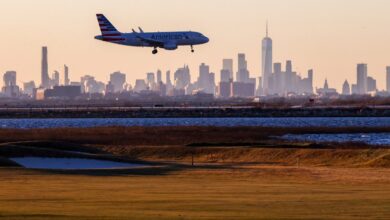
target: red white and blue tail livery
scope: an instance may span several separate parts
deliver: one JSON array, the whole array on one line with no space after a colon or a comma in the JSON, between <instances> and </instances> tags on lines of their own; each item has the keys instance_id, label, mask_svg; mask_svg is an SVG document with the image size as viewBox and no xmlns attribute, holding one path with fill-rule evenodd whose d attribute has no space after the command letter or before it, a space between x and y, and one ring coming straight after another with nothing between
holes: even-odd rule
<instances>
[{"instance_id":1,"label":"red white and blue tail livery","mask_svg":"<svg viewBox=\"0 0 390 220\"><path fill-rule=\"evenodd\" d=\"M117 30L105 16L101 14L98 14L97 17L102 35L102 40L110 42L117 42L124 41L125 39L120 32L117 31Z\"/></svg>"},{"instance_id":2,"label":"red white and blue tail livery","mask_svg":"<svg viewBox=\"0 0 390 220\"><path fill-rule=\"evenodd\" d=\"M162 48L168 50L176 50L180 46L191 46L191 51L194 52L193 46L207 43L210 40L201 33L189 31L185 32L152 32L146 33L140 27L138 32L133 29L131 33L122 33L118 31L106 17L102 14L97 14L97 18L101 31L101 35L96 36L95 39L107 42L123 45L141 47L150 47L154 48L152 53L155 54L158 52L157 48Z\"/></svg>"}]
</instances>

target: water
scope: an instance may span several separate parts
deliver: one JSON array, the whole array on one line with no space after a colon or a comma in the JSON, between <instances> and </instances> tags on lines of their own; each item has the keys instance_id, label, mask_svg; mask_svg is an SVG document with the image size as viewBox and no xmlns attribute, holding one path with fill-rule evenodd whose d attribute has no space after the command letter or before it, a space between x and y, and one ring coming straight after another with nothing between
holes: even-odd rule
<instances>
[{"instance_id":1,"label":"water","mask_svg":"<svg viewBox=\"0 0 390 220\"><path fill-rule=\"evenodd\" d=\"M144 167L145 165L136 164L124 163L109 161L90 159L66 158L54 158L32 157L21 157L19 158L9 158L13 161L26 168L33 169L52 169L73 170L96 169L122 169L129 168Z\"/></svg>"},{"instance_id":2,"label":"water","mask_svg":"<svg viewBox=\"0 0 390 220\"><path fill-rule=\"evenodd\" d=\"M352 142L358 142L373 145L390 146L390 133L372 133L368 134L364 133L358 134L304 134L294 135L290 134L282 136L282 139L293 141L316 142L316 143L333 142L341 143Z\"/></svg>"},{"instance_id":3,"label":"water","mask_svg":"<svg viewBox=\"0 0 390 220\"><path fill-rule=\"evenodd\" d=\"M88 119L0 119L0 128L16 128L20 129L43 128L84 127L123 126L129 127L134 126L207 126L226 127L249 126L278 127L390 127L390 118L380 118L370 117L368 118L126 118L110 118Z\"/></svg>"}]
</instances>

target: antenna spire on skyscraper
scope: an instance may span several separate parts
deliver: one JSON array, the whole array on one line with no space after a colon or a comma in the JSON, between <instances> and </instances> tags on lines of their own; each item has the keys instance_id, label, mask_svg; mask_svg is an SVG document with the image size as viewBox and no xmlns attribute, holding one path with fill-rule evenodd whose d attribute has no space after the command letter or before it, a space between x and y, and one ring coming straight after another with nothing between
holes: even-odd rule
<instances>
[{"instance_id":1,"label":"antenna spire on skyscraper","mask_svg":"<svg viewBox=\"0 0 390 220\"><path fill-rule=\"evenodd\" d=\"M266 37L270 36L269 35L268 23L268 19L266 22Z\"/></svg>"}]
</instances>

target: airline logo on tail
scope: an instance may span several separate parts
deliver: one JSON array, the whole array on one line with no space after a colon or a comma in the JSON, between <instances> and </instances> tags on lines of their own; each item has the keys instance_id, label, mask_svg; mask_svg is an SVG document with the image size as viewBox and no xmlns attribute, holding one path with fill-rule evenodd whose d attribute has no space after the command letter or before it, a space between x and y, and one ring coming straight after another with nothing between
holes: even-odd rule
<instances>
[{"instance_id":1,"label":"airline logo on tail","mask_svg":"<svg viewBox=\"0 0 390 220\"><path fill-rule=\"evenodd\" d=\"M97 14L97 17L102 35L104 41L113 42L115 42L124 41L125 39L122 35L111 23L105 16L101 14Z\"/></svg>"}]
</instances>

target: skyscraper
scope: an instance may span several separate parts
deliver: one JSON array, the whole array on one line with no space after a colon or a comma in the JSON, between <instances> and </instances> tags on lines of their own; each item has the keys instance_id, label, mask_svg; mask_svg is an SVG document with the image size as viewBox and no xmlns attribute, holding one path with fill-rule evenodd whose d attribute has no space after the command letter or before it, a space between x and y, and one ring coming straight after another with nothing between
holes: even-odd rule
<instances>
[{"instance_id":1,"label":"skyscraper","mask_svg":"<svg viewBox=\"0 0 390 220\"><path fill-rule=\"evenodd\" d=\"M387 66L386 69L386 82L387 92L389 92L390 94L390 66Z\"/></svg>"},{"instance_id":2,"label":"skyscraper","mask_svg":"<svg viewBox=\"0 0 390 220\"><path fill-rule=\"evenodd\" d=\"M67 65L64 65L64 85L67 86L70 84L69 73L69 69Z\"/></svg>"},{"instance_id":3,"label":"skyscraper","mask_svg":"<svg viewBox=\"0 0 390 220\"><path fill-rule=\"evenodd\" d=\"M223 69L221 70L229 71L230 76L228 77L231 79L233 79L233 59L223 59Z\"/></svg>"},{"instance_id":4,"label":"skyscraper","mask_svg":"<svg viewBox=\"0 0 390 220\"><path fill-rule=\"evenodd\" d=\"M367 92L376 92L377 90L377 84L376 80L372 77L367 77Z\"/></svg>"},{"instance_id":5,"label":"skyscraper","mask_svg":"<svg viewBox=\"0 0 390 220\"><path fill-rule=\"evenodd\" d=\"M314 73L313 69L309 69L311 70L308 70L308 78L311 82L312 85L313 83L313 77Z\"/></svg>"},{"instance_id":6,"label":"skyscraper","mask_svg":"<svg viewBox=\"0 0 390 220\"><path fill-rule=\"evenodd\" d=\"M183 90L188 86L191 84L191 79L190 70L188 66L186 64L183 68L179 68L174 74L174 85L175 89L179 90Z\"/></svg>"},{"instance_id":7,"label":"skyscraper","mask_svg":"<svg viewBox=\"0 0 390 220\"><path fill-rule=\"evenodd\" d=\"M349 84L347 80L346 79L343 85L342 94L343 95L350 95L351 93L350 85Z\"/></svg>"},{"instance_id":8,"label":"skyscraper","mask_svg":"<svg viewBox=\"0 0 390 220\"><path fill-rule=\"evenodd\" d=\"M283 93L289 93L295 91L294 82L294 77L293 73L292 62L291 60L287 60L286 63L286 70L284 76L284 84Z\"/></svg>"},{"instance_id":9,"label":"skyscraper","mask_svg":"<svg viewBox=\"0 0 390 220\"><path fill-rule=\"evenodd\" d=\"M139 79L137 80L136 80L134 88L134 92L141 92L147 90L147 86L148 87L145 81L146 80Z\"/></svg>"},{"instance_id":10,"label":"skyscraper","mask_svg":"<svg viewBox=\"0 0 390 220\"><path fill-rule=\"evenodd\" d=\"M81 92L84 93L88 93L90 92L89 88L90 90L90 85L94 82L96 81L94 77L89 75L85 75L80 78L81 88Z\"/></svg>"},{"instance_id":11,"label":"skyscraper","mask_svg":"<svg viewBox=\"0 0 390 220\"><path fill-rule=\"evenodd\" d=\"M198 89L204 90L202 91L209 94L214 94L215 92L215 75L212 73L210 73L210 67L207 65L203 63L199 66L199 79L198 77L197 85Z\"/></svg>"},{"instance_id":12,"label":"skyscraper","mask_svg":"<svg viewBox=\"0 0 390 220\"><path fill-rule=\"evenodd\" d=\"M171 79L171 73L172 72L168 71L166 73L166 95L170 96L173 95L173 85Z\"/></svg>"},{"instance_id":13,"label":"skyscraper","mask_svg":"<svg viewBox=\"0 0 390 220\"><path fill-rule=\"evenodd\" d=\"M146 84L147 82L148 86L152 86L156 84L155 76L156 75L152 72L145 74L147 75L146 80Z\"/></svg>"},{"instance_id":14,"label":"skyscraper","mask_svg":"<svg viewBox=\"0 0 390 220\"><path fill-rule=\"evenodd\" d=\"M291 60L287 60L286 63L286 72L292 72L292 61Z\"/></svg>"},{"instance_id":15,"label":"skyscraper","mask_svg":"<svg viewBox=\"0 0 390 220\"><path fill-rule=\"evenodd\" d=\"M172 72L168 71L166 73L166 84L168 85L172 85L171 78L171 73Z\"/></svg>"},{"instance_id":16,"label":"skyscraper","mask_svg":"<svg viewBox=\"0 0 390 220\"><path fill-rule=\"evenodd\" d=\"M52 75L52 79L51 86L59 86L60 82L60 78L59 73L58 71L54 71Z\"/></svg>"},{"instance_id":17,"label":"skyscraper","mask_svg":"<svg viewBox=\"0 0 390 220\"><path fill-rule=\"evenodd\" d=\"M7 71L3 76L3 81L4 87L15 86L16 86L16 75L17 75L16 71Z\"/></svg>"},{"instance_id":18,"label":"skyscraper","mask_svg":"<svg viewBox=\"0 0 390 220\"><path fill-rule=\"evenodd\" d=\"M157 82L155 83L160 84L162 81L162 74L161 70L158 70L157 73Z\"/></svg>"},{"instance_id":19,"label":"skyscraper","mask_svg":"<svg viewBox=\"0 0 390 220\"><path fill-rule=\"evenodd\" d=\"M367 74L368 76L367 64L358 64L357 67L357 93L360 94L366 94L367 92Z\"/></svg>"},{"instance_id":20,"label":"skyscraper","mask_svg":"<svg viewBox=\"0 0 390 220\"><path fill-rule=\"evenodd\" d=\"M218 87L219 91L218 92L218 96L221 98L228 98L232 96L232 88L233 82L230 78L230 81L226 82L222 81L220 82Z\"/></svg>"},{"instance_id":21,"label":"skyscraper","mask_svg":"<svg viewBox=\"0 0 390 220\"><path fill-rule=\"evenodd\" d=\"M124 86L126 82L126 75L123 73L119 72L115 72L110 75L110 82L113 86L114 87L114 91L115 93L122 92L124 90Z\"/></svg>"},{"instance_id":22,"label":"skyscraper","mask_svg":"<svg viewBox=\"0 0 390 220\"><path fill-rule=\"evenodd\" d=\"M308 93L313 93L314 91L313 81L314 73L313 69L310 69L308 72L308 84L309 82L307 90Z\"/></svg>"},{"instance_id":23,"label":"skyscraper","mask_svg":"<svg viewBox=\"0 0 390 220\"><path fill-rule=\"evenodd\" d=\"M23 92L31 97L33 97L34 91L35 87L36 89L35 82L33 81L29 81L31 82L27 82L22 85L24 85L23 88Z\"/></svg>"},{"instance_id":24,"label":"skyscraper","mask_svg":"<svg viewBox=\"0 0 390 220\"><path fill-rule=\"evenodd\" d=\"M50 80L48 72L48 51L47 47L42 47L42 55L41 72L41 87L45 89L51 88L50 87Z\"/></svg>"},{"instance_id":25,"label":"skyscraper","mask_svg":"<svg viewBox=\"0 0 390 220\"><path fill-rule=\"evenodd\" d=\"M238 70L236 80L238 82L248 82L249 80L249 71L247 69L247 63L245 54L240 53L239 55L238 53Z\"/></svg>"},{"instance_id":26,"label":"skyscraper","mask_svg":"<svg viewBox=\"0 0 390 220\"><path fill-rule=\"evenodd\" d=\"M266 29L266 36L262 41L262 82L261 82L263 90L263 94L267 95L269 92L269 79L272 73L273 57L272 52L273 54L273 43L271 38L269 38L268 31L268 24L267 22Z\"/></svg>"},{"instance_id":27,"label":"skyscraper","mask_svg":"<svg viewBox=\"0 0 390 220\"><path fill-rule=\"evenodd\" d=\"M4 85L2 89L2 92L5 97L14 98L20 95L19 87L16 84L16 72L14 71L7 71L4 75L3 77Z\"/></svg>"},{"instance_id":28,"label":"skyscraper","mask_svg":"<svg viewBox=\"0 0 390 220\"><path fill-rule=\"evenodd\" d=\"M284 82L284 75L285 75L282 71L282 64L280 63L274 63L273 71L274 73L272 78L274 78L274 85L272 86L273 88L268 92L273 92L270 94L277 94L282 95L284 92L284 87L285 89ZM262 82L261 80L260 82Z\"/></svg>"},{"instance_id":29,"label":"skyscraper","mask_svg":"<svg viewBox=\"0 0 390 220\"><path fill-rule=\"evenodd\" d=\"M229 82L231 79L231 74L229 70L223 70L225 69L221 70L220 75L220 82Z\"/></svg>"}]
</instances>

